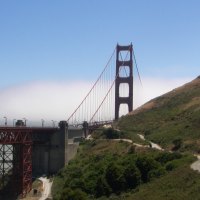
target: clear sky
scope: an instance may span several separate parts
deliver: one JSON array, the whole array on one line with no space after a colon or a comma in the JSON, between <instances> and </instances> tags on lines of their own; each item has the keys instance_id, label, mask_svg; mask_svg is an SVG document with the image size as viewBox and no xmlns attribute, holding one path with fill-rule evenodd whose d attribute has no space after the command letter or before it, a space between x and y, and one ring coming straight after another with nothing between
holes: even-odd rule
<instances>
[{"instance_id":1,"label":"clear sky","mask_svg":"<svg viewBox=\"0 0 200 200\"><path fill-rule=\"evenodd\" d=\"M0 0L0 89L4 91L10 88L14 88L36 82L57 82L68 81L72 82L79 81L94 81L99 74L106 63L117 43L124 45L128 44L132 41L141 76L145 81L150 79L153 80L189 80L194 78L199 75L200 62L200 58L199 54L200 50L200 0L98 0L20 0Z\"/></svg>"}]
</instances>

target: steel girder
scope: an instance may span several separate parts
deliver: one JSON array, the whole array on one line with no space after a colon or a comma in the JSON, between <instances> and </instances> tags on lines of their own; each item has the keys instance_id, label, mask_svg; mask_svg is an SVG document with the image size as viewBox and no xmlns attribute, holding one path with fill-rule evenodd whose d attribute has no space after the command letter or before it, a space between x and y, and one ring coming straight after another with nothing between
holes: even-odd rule
<instances>
[{"instance_id":1,"label":"steel girder","mask_svg":"<svg viewBox=\"0 0 200 200\"><path fill-rule=\"evenodd\" d=\"M31 190L32 182L32 129L24 127L1 127L0 130L0 175L2 176L2 180L4 180L5 176L8 172L12 171L12 182L13 186L12 187L13 191L17 194L21 194L22 198L23 197Z\"/></svg>"}]
</instances>

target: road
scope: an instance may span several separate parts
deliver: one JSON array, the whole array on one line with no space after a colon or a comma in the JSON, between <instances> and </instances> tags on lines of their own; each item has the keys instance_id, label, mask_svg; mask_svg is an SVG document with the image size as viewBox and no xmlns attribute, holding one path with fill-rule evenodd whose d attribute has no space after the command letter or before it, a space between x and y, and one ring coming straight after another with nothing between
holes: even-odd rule
<instances>
[{"instance_id":1,"label":"road","mask_svg":"<svg viewBox=\"0 0 200 200\"><path fill-rule=\"evenodd\" d=\"M39 180L41 180L43 184L43 190L41 198L38 200L44 200L48 198L49 196L50 198L52 183L53 185L53 180L51 183L50 179L49 179L46 177L40 177Z\"/></svg>"},{"instance_id":2,"label":"road","mask_svg":"<svg viewBox=\"0 0 200 200\"><path fill-rule=\"evenodd\" d=\"M200 172L200 155L193 155L197 157L197 160L193 163L192 163L190 167L194 170L198 170L196 171Z\"/></svg>"}]
</instances>

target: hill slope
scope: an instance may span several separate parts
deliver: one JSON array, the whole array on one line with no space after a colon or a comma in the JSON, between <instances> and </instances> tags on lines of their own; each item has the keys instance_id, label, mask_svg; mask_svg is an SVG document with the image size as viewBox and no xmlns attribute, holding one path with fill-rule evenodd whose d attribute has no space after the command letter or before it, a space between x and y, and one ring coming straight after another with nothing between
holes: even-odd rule
<instances>
[{"instance_id":1,"label":"hill slope","mask_svg":"<svg viewBox=\"0 0 200 200\"><path fill-rule=\"evenodd\" d=\"M106 140L89 140L83 142L80 146L76 157L54 177L53 190L52 192L54 200L92 200L96 199L101 200L141 199L150 200L154 199L159 200L164 199L168 200L173 199L181 200L198 199L200 198L199 190L198 190L200 183L200 175L188 167L194 161L195 157L186 154L162 152L149 148L136 147L131 143L122 141ZM178 197L176 193L180 193Z\"/></svg>"},{"instance_id":2,"label":"hill slope","mask_svg":"<svg viewBox=\"0 0 200 200\"><path fill-rule=\"evenodd\" d=\"M158 143L165 148L172 149L178 143L178 147L182 151L190 151L200 153L200 76L194 80L166 94L156 98L150 101L128 115L121 118L117 124L118 128L131 134L143 134L148 139Z\"/></svg>"},{"instance_id":3,"label":"hill slope","mask_svg":"<svg viewBox=\"0 0 200 200\"><path fill-rule=\"evenodd\" d=\"M153 199L158 200L168 200L172 199L181 200L200 199L199 189L200 181L200 174L192 170L190 166L195 159L191 154L185 153L161 151L151 148L137 147L134 143L146 143L139 138L137 134L143 134L148 139L160 144L166 148L181 151L187 151L200 153L200 76L198 78L189 83L166 94L152 100L132 113L119 119L116 125L119 130L109 129L100 129L91 135L93 139L84 141L81 143L76 157L55 176L52 193L55 200L71 200L88 200L92 199L105 200L112 199L143 200L141 199L149 200ZM133 143L122 141L111 140L114 138L129 138L133 140Z\"/></svg>"}]
</instances>

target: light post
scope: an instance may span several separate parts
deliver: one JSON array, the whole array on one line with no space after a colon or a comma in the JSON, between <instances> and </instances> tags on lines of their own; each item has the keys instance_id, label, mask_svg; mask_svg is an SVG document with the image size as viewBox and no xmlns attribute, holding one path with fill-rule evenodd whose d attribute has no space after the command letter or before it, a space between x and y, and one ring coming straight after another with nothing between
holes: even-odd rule
<instances>
[{"instance_id":1,"label":"light post","mask_svg":"<svg viewBox=\"0 0 200 200\"><path fill-rule=\"evenodd\" d=\"M27 119L26 118L22 118L24 119L24 126L26 126Z\"/></svg>"},{"instance_id":2,"label":"light post","mask_svg":"<svg viewBox=\"0 0 200 200\"><path fill-rule=\"evenodd\" d=\"M5 126L7 126L7 117L4 116L5 122Z\"/></svg>"},{"instance_id":3,"label":"light post","mask_svg":"<svg viewBox=\"0 0 200 200\"><path fill-rule=\"evenodd\" d=\"M56 121L52 120L51 119L53 127L55 127L55 122Z\"/></svg>"},{"instance_id":4,"label":"light post","mask_svg":"<svg viewBox=\"0 0 200 200\"><path fill-rule=\"evenodd\" d=\"M13 126L14 128L15 124L16 119L13 119Z\"/></svg>"},{"instance_id":5,"label":"light post","mask_svg":"<svg viewBox=\"0 0 200 200\"><path fill-rule=\"evenodd\" d=\"M44 126L44 124L45 120L43 119L41 119L42 125L43 128Z\"/></svg>"}]
</instances>

